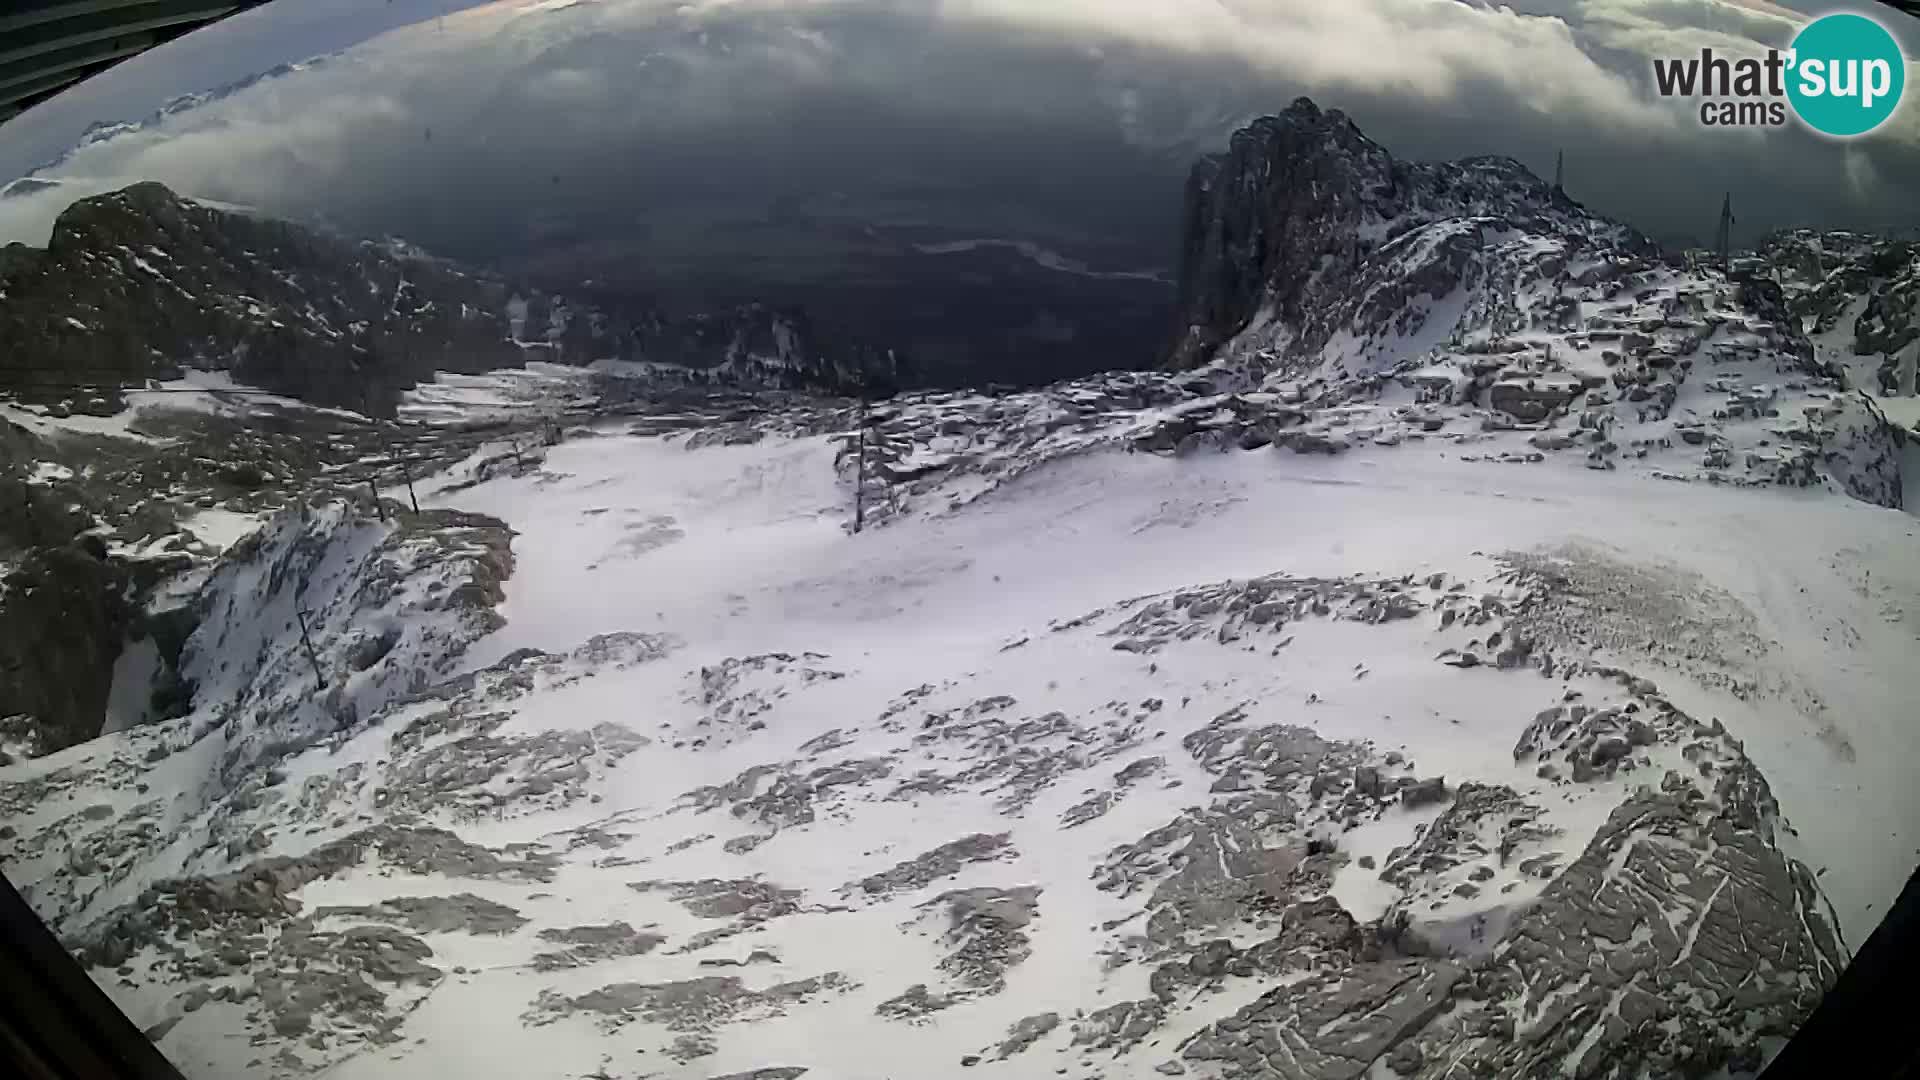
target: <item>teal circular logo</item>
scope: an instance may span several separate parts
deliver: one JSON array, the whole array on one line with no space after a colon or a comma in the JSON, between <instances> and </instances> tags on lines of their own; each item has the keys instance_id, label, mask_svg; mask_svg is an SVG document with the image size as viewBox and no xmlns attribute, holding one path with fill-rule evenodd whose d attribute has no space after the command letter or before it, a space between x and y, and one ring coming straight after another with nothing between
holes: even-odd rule
<instances>
[{"instance_id":1,"label":"teal circular logo","mask_svg":"<svg viewBox=\"0 0 1920 1080\"><path fill-rule=\"evenodd\" d=\"M1906 63L1895 37L1875 20L1856 13L1836 13L1820 17L1802 29L1793 42L1789 62L1787 97L1802 121L1821 134L1845 138L1866 134L1882 125L1896 110L1904 89Z\"/></svg>"}]
</instances>

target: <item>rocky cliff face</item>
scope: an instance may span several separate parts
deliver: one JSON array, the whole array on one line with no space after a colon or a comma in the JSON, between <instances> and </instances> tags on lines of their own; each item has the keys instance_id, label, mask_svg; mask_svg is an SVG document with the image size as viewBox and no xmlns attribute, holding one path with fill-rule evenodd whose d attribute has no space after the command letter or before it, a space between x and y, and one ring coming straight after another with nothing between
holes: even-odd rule
<instances>
[{"instance_id":1,"label":"rocky cliff face","mask_svg":"<svg viewBox=\"0 0 1920 1080\"><path fill-rule=\"evenodd\" d=\"M8 758L36 756L90 739L99 733L106 710L112 668L136 614L124 598L129 586L124 566L106 559L104 548L91 549L77 545L39 550L0 582L0 672L0 765Z\"/></svg>"},{"instance_id":2,"label":"rocky cliff face","mask_svg":"<svg viewBox=\"0 0 1920 1080\"><path fill-rule=\"evenodd\" d=\"M398 244L346 239L292 223L206 207L146 182L74 205L61 216L44 251L13 244L0 251L0 387L31 399L61 401L77 385L114 387L176 375L181 368L228 370L239 381L319 404L388 410L399 392L442 371L473 373L522 365L527 359L640 361L699 372L688 378L746 386L838 390L892 382L898 372L885 352L825 346L809 329L803 314L755 306L674 319L651 310L624 311L521 288Z\"/></svg>"},{"instance_id":3,"label":"rocky cliff face","mask_svg":"<svg viewBox=\"0 0 1920 1080\"><path fill-rule=\"evenodd\" d=\"M1342 330L1362 334L1388 329L1403 336L1421 328L1404 316L1422 298L1441 299L1497 275L1480 255L1520 239L1516 254L1532 253L1548 237L1563 255L1596 249L1651 253L1653 244L1627 227L1595 217L1511 158L1476 158L1447 163L1401 162L1362 133L1345 114L1300 98L1279 115L1262 118L1235 135L1227 152L1200 160L1188 180L1178 303L1178 326L1167 364L1182 369L1205 365L1237 338L1280 359L1318 353Z\"/></svg>"},{"instance_id":4,"label":"rocky cliff face","mask_svg":"<svg viewBox=\"0 0 1920 1080\"><path fill-rule=\"evenodd\" d=\"M1774 234L1765 241L1759 255L1779 283L1785 305L1809 337L1827 346L1833 361L1850 369L1856 383L1884 393L1910 396L1914 393L1913 360L1920 347L1920 243L1845 231L1792 230Z\"/></svg>"},{"instance_id":5,"label":"rocky cliff face","mask_svg":"<svg viewBox=\"0 0 1920 1080\"><path fill-rule=\"evenodd\" d=\"M571 363L612 360L645 368L626 372L666 386L717 386L735 389L890 393L911 377L892 350L854 344L829 345L803 310L755 304L676 317L651 309L624 311L618 303L588 304L559 295L514 295L507 307L511 335L530 348L529 356Z\"/></svg>"},{"instance_id":6,"label":"rocky cliff face","mask_svg":"<svg viewBox=\"0 0 1920 1080\"><path fill-rule=\"evenodd\" d=\"M82 383L117 385L173 375L182 367L229 370L243 382L321 403L361 407L364 393L378 401L439 370L476 371L522 363L519 349L507 338L501 285L370 242L351 241L284 222L217 210L178 198L161 185L148 183L76 203L61 216L44 251L12 245L0 267L0 383L31 393Z\"/></svg>"},{"instance_id":7,"label":"rocky cliff face","mask_svg":"<svg viewBox=\"0 0 1920 1080\"><path fill-rule=\"evenodd\" d=\"M1331 414L1323 431L1298 432L1301 404L1345 407L1358 400L1392 400L1389 380L1414 391L1413 405L1449 403L1488 407L1484 431L1523 430L1540 454L1581 448L1595 470L1677 451L1712 482L1730 482L1728 469L1740 468L1758 482L1801 486L1830 482L1857 498L1895 508L1905 501L1900 468L1908 435L1881 404L1911 392L1920 351L1920 265L1912 245L1856 234L1787 234L1732 268L1687 264L1628 227L1590 213L1514 161L1489 157L1439 164L1399 162L1342 116L1303 99L1237 133L1228 152L1199 162L1188 186L1178 335L1166 363L1212 389L1259 394L1229 425L1243 444L1287 443L1317 454L1351 442L1352 418ZM1177 446L1202 430L1183 419L1162 426L1146 446ZM1880 403L1845 393L1850 386L1880 395Z\"/></svg>"}]
</instances>

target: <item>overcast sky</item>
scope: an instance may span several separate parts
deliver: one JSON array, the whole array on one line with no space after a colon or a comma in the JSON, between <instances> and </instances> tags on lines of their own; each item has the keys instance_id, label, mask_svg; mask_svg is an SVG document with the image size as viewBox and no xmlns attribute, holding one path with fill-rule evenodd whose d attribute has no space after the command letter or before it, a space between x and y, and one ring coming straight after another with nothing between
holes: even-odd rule
<instances>
[{"instance_id":1,"label":"overcast sky","mask_svg":"<svg viewBox=\"0 0 1920 1080\"><path fill-rule=\"evenodd\" d=\"M712 240L739 216L765 220L771 208L1041 235L1137 255L1169 255L1182 175L1195 154L1221 147L1232 128L1303 93L1350 113L1365 131L1404 157L1511 154L1545 174L1563 149L1574 196L1659 236L1710 236L1722 191L1732 189L1743 235L1782 225L1920 225L1920 104L1909 101L1884 129L1848 144L1797 130L1715 130L1649 93L1650 58L1714 48L1739 53L1787 43L1805 17L1766 0L1520 0L1512 7L1447 0L355 0L278 0L133 60L0 126L0 178L22 175L63 153L92 121L137 119L168 98L322 52L345 55L72 154L42 174L66 181L57 191L0 199L0 239L42 243L55 213L73 197L151 177L189 194L408 238L465 258L604 248L615 225L660 251ZM1915 20L1874 7L1915 52Z\"/></svg>"}]
</instances>

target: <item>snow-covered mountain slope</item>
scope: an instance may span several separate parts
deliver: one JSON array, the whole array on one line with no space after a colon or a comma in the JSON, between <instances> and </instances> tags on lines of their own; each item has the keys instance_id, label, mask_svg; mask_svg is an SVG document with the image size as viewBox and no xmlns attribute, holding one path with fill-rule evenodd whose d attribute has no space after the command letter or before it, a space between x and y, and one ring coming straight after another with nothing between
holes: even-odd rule
<instances>
[{"instance_id":1,"label":"snow-covered mountain slope","mask_svg":"<svg viewBox=\"0 0 1920 1080\"><path fill-rule=\"evenodd\" d=\"M1911 866L1920 804L1903 778L1917 579L1913 518L1828 491L1687 486L1560 459L1502 468L1418 443L1318 454L1126 454L1127 437L1005 439L1001 471L945 466L876 526L851 534L848 461L831 411L669 416L598 422L501 470L487 451L420 485L429 515L386 526L326 505L303 525L293 511L225 557L201 603L245 611L204 625L188 656L237 663L187 718L113 735L3 772L7 871L188 1075L759 1076L1118 1076L1702 1074L1749 1069L1804 1016ZM453 578L502 561L455 510L499 519L513 534L500 603L446 609ZM1040 401L922 398L913 410L1017 433ZM302 594L328 698L318 701L291 608ZM1164 405L1095 414L1088 428L1150 429ZM1064 413L1097 393L1083 385L1050 402ZM219 648L216 625L260 645ZM505 624L462 651L493 610Z\"/></svg>"},{"instance_id":2,"label":"snow-covered mountain slope","mask_svg":"<svg viewBox=\"0 0 1920 1080\"><path fill-rule=\"evenodd\" d=\"M509 402L525 416L559 419L593 397L586 372L535 365L457 386L428 383L408 395L462 401L459 417L436 416L431 400L408 405L426 420L453 419L452 423L384 424L351 412L315 407L234 383L225 373L188 371L180 380L76 402L77 408L0 404L0 498L10 511L0 517L0 751L17 758L39 756L149 718L178 716L192 698L192 686L180 669L181 651L203 616L190 602L221 556L279 512L327 499L353 502L361 515L373 516L372 491L390 483L396 504L409 505L404 478L468 459L506 430L499 415ZM314 542L327 547L340 539L330 535Z\"/></svg>"},{"instance_id":3,"label":"snow-covered mountain slope","mask_svg":"<svg viewBox=\"0 0 1920 1080\"><path fill-rule=\"evenodd\" d=\"M1172 451L1209 439L1253 447L1278 442L1307 453L1338 453L1359 442L1487 441L1491 460L1526 463L1575 451L1595 469L1639 468L1669 479L1739 484L1831 484L1882 506L1903 503L1899 464L1912 439L1892 393L1914 350L1912 245L1847 234L1786 234L1730 270L1668 255L1631 229L1592 214L1514 162L1496 158L1432 164L1398 161L1341 115L1303 100L1237 134L1228 151L1197 164L1189 184L1180 335L1168 365L1192 370L1170 383L1195 397L1141 446ZM1887 373L1867 380L1855 352L1885 352ZM1237 395L1207 403L1207 391Z\"/></svg>"},{"instance_id":4,"label":"snow-covered mountain slope","mask_svg":"<svg viewBox=\"0 0 1920 1080\"><path fill-rule=\"evenodd\" d=\"M1915 441L1883 415L1890 402L1850 388L1838 368L1829 373L1789 322L1768 319L1768 283L1670 267L1599 265L1591 285L1563 290L1540 284L1509 293L1516 316L1506 323L1454 331L1448 343L1418 352L1398 351L1384 365L1360 364L1331 346L1312 367L1210 368L1183 374L1128 373L1014 395L910 395L889 403L865 448L870 470L885 486L885 513L902 501L968 499L1043 461L1108 444L1172 454L1278 446L1305 455L1339 455L1364 446L1405 447L1409 455L1438 454L1503 466L1571 462L1599 471L1623 470L1671 482L1735 486L1821 486L1881 505L1903 505L1900 462Z\"/></svg>"}]
</instances>

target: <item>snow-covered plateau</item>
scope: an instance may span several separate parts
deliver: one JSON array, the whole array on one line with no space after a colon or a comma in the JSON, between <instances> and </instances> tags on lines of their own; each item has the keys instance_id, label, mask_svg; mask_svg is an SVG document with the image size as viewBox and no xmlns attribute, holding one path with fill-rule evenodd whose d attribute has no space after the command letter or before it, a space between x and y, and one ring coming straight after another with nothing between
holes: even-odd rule
<instances>
[{"instance_id":1,"label":"snow-covered plateau","mask_svg":"<svg viewBox=\"0 0 1920 1080\"><path fill-rule=\"evenodd\" d=\"M1587 468L1577 454L1513 466L1437 438L1343 452L1127 452L1181 407L1121 409L1054 453L979 448L996 409L1042 410L1092 393L1082 386L1014 398L910 398L867 444L885 455L888 427L1023 459L1025 468L924 474L916 501L876 488L869 528L850 531L849 413L723 422L690 416L580 419L556 446L485 444L417 483L421 514L328 496L277 511L210 560L182 668L198 687L190 715L110 734L0 772L6 870L187 1075L906 1077L981 1070L1007 1076L1593 1075L1604 1067L1665 1076L1747 1064L1802 1018L1906 876L1920 794L1904 780L1919 576L1912 517L1821 488L1748 490Z\"/></svg>"}]
</instances>

